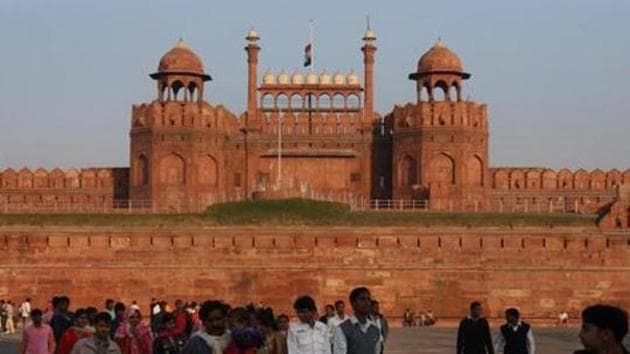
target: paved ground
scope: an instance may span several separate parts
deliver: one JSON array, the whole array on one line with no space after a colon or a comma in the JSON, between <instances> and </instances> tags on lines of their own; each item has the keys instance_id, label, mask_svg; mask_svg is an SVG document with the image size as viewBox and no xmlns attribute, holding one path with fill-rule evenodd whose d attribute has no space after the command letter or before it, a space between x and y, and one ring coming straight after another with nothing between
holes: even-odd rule
<instances>
[{"instance_id":1,"label":"paved ground","mask_svg":"<svg viewBox=\"0 0 630 354\"><path fill-rule=\"evenodd\" d=\"M423 328L415 328L393 329L386 350L386 354L439 353L447 353L451 354L455 352L455 346L456 330L444 328ZM545 329L535 330L534 334L537 342L537 354L569 354L581 347L577 335L578 329ZM18 346L19 336L14 336L11 337L0 335L0 354L14 354L18 352ZM630 337L626 336L626 346L630 348Z\"/></svg>"}]
</instances>

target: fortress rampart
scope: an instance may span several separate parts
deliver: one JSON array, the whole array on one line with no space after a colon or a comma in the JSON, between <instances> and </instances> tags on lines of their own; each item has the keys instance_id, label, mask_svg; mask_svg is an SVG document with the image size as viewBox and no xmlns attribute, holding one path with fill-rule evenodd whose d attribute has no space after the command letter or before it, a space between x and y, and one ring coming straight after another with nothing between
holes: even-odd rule
<instances>
[{"instance_id":1,"label":"fortress rampart","mask_svg":"<svg viewBox=\"0 0 630 354\"><path fill-rule=\"evenodd\" d=\"M339 298L345 299L353 286L365 285L371 288L388 315L400 316L407 307L417 311L432 309L440 318L455 318L464 314L469 301L480 300L486 305L490 317L499 317L506 306L518 306L527 319L553 319L559 311L568 310L574 318L584 305L602 301L630 307L630 232L603 233L595 228L434 228L430 227L354 228L337 227L329 228L218 227L192 228L74 228L56 227L34 228L2 227L0 233L0 298L31 296L37 305L56 294L67 293L73 300L73 306L100 304L107 296L129 301L136 299L143 306L153 297L170 299L181 298L193 300L220 298L236 305L252 301L263 301L281 312L292 314L291 305L296 295L313 294L320 307Z\"/></svg>"}]
</instances>

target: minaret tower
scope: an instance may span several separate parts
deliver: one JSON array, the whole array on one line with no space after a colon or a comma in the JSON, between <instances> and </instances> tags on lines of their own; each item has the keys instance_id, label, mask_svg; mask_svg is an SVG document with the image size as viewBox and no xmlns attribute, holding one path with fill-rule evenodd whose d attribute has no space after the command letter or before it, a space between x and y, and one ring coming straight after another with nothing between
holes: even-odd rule
<instances>
[{"instance_id":1,"label":"minaret tower","mask_svg":"<svg viewBox=\"0 0 630 354\"><path fill-rule=\"evenodd\" d=\"M364 44L362 48L364 56L364 112L363 125L366 129L371 130L374 118L374 71L375 53L377 49L375 45L376 37L375 32L370 29L368 24L368 28L363 38Z\"/></svg>"},{"instance_id":2,"label":"minaret tower","mask_svg":"<svg viewBox=\"0 0 630 354\"><path fill-rule=\"evenodd\" d=\"M257 81L258 59L258 54L261 48L257 45L260 38L255 30L252 28L248 33L246 39L248 43L245 49L247 53L248 71L247 112L247 117L246 126L248 130L259 129L257 97Z\"/></svg>"}]
</instances>

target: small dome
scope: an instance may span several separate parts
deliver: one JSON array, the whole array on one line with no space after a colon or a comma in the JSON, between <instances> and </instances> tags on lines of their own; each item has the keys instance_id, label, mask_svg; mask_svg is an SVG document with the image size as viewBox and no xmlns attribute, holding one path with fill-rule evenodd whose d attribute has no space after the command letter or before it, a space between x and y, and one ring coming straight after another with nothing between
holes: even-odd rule
<instances>
[{"instance_id":1,"label":"small dome","mask_svg":"<svg viewBox=\"0 0 630 354\"><path fill-rule=\"evenodd\" d=\"M306 83L309 84L318 84L319 80L319 79L318 75L313 72L310 72L306 77Z\"/></svg>"},{"instance_id":2,"label":"small dome","mask_svg":"<svg viewBox=\"0 0 630 354\"><path fill-rule=\"evenodd\" d=\"M359 78L357 74L353 72L351 72L347 77L347 83L350 85L359 85Z\"/></svg>"},{"instance_id":3,"label":"small dome","mask_svg":"<svg viewBox=\"0 0 630 354\"><path fill-rule=\"evenodd\" d=\"M291 83L297 85L305 84L304 83L304 75L301 73L296 71L292 76L291 79Z\"/></svg>"},{"instance_id":4,"label":"small dome","mask_svg":"<svg viewBox=\"0 0 630 354\"><path fill-rule=\"evenodd\" d=\"M255 41L259 39L258 33L252 27L252 29L248 31L246 39L250 41Z\"/></svg>"},{"instance_id":5,"label":"small dome","mask_svg":"<svg viewBox=\"0 0 630 354\"><path fill-rule=\"evenodd\" d=\"M275 75L270 72L266 72L263 77L263 84L274 84L276 83L276 79Z\"/></svg>"},{"instance_id":6,"label":"small dome","mask_svg":"<svg viewBox=\"0 0 630 354\"><path fill-rule=\"evenodd\" d=\"M181 38L173 48L163 55L159 62L158 71L160 73L189 73L203 75L204 73L203 64L201 60L185 42Z\"/></svg>"},{"instance_id":7,"label":"small dome","mask_svg":"<svg viewBox=\"0 0 630 354\"><path fill-rule=\"evenodd\" d=\"M365 33L363 39L367 41L372 41L376 40L376 35L374 30L368 29Z\"/></svg>"},{"instance_id":8,"label":"small dome","mask_svg":"<svg viewBox=\"0 0 630 354\"><path fill-rule=\"evenodd\" d=\"M439 39L435 45L422 55L418 62L418 73L445 72L451 72L462 73L463 71L462 63L457 54L452 51Z\"/></svg>"},{"instance_id":9,"label":"small dome","mask_svg":"<svg viewBox=\"0 0 630 354\"><path fill-rule=\"evenodd\" d=\"M324 85L328 85L332 84L332 77L324 70L320 75L319 82L320 80L320 84Z\"/></svg>"},{"instance_id":10,"label":"small dome","mask_svg":"<svg viewBox=\"0 0 630 354\"><path fill-rule=\"evenodd\" d=\"M283 69L279 75L278 74L277 80L278 84L289 84L289 77L287 73L286 73Z\"/></svg>"},{"instance_id":11,"label":"small dome","mask_svg":"<svg viewBox=\"0 0 630 354\"><path fill-rule=\"evenodd\" d=\"M333 78L333 83L336 85L344 85L346 82L346 76L339 72L336 72Z\"/></svg>"}]
</instances>

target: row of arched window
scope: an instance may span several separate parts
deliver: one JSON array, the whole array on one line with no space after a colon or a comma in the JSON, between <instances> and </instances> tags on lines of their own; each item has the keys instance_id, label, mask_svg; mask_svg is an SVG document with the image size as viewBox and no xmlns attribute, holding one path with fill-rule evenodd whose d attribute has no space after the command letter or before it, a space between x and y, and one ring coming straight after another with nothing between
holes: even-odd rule
<instances>
[{"instance_id":1,"label":"row of arched window","mask_svg":"<svg viewBox=\"0 0 630 354\"><path fill-rule=\"evenodd\" d=\"M361 108L361 103L359 95L355 94L344 95L339 93L334 95L324 94L317 95L313 94L301 95L303 94L297 94L288 95L283 93L275 95L270 93L262 94L260 105L264 109L306 109L310 108L327 109L349 109L353 110Z\"/></svg>"}]
</instances>

